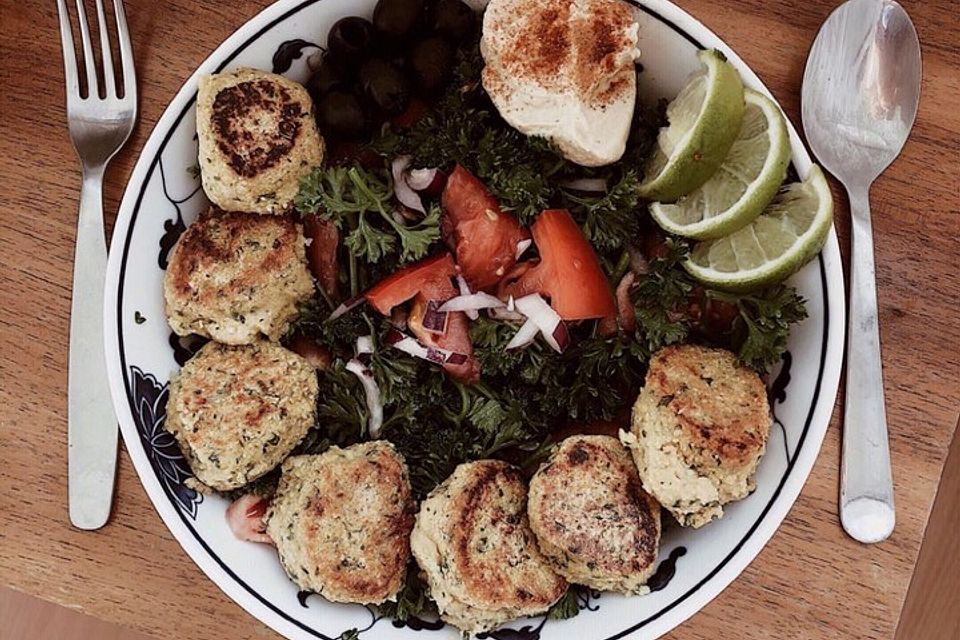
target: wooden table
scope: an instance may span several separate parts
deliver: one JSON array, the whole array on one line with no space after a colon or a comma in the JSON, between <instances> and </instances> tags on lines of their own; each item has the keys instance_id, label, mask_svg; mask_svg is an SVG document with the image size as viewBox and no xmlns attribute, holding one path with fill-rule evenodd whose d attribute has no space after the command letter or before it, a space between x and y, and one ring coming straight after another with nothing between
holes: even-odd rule
<instances>
[{"instance_id":1,"label":"wooden table","mask_svg":"<svg viewBox=\"0 0 960 640\"><path fill-rule=\"evenodd\" d=\"M0 579L12 587L163 638L273 637L273 633L225 597L184 554L152 508L125 453L121 453L115 514L99 533L83 533L68 526L66 506L66 408L67 342L74 232L78 202L79 169L66 132L61 57L54 1L2 2L0 58L0 185L3 205L0 228ZM700 613L669 635L682 640L726 638L734 620L739 638L893 638L960 407L960 213L960 110L960 27L955 0L905 1L923 43L923 93L915 131L903 154L873 189L880 311L898 514L897 530L888 542L866 548L844 536L837 519L837 494L840 431L837 412L810 480L778 533L742 576ZM130 142L113 163L105 186L105 209L112 220L140 147L180 84L222 39L266 4L262 1L126 0L140 84L140 120ZM722 36L767 83L795 123L799 123L800 80L809 45L835 1L681 0L680 4ZM837 191L837 219L843 247L847 247L846 199Z\"/></svg>"}]
</instances>

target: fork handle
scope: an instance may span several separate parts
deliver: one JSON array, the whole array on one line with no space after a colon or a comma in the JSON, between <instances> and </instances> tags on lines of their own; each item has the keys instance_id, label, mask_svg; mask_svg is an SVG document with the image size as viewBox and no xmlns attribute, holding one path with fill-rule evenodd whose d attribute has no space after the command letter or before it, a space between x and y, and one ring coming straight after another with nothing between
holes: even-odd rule
<instances>
[{"instance_id":1,"label":"fork handle","mask_svg":"<svg viewBox=\"0 0 960 640\"><path fill-rule=\"evenodd\" d=\"M104 169L85 167L81 192L75 254L70 330L68 386L68 454L69 514L71 523L78 528L90 530L102 527L108 520L111 508L116 470L118 428L111 401L106 369L103 330L103 305L107 255L103 221L102 184Z\"/></svg>"},{"instance_id":2,"label":"fork handle","mask_svg":"<svg viewBox=\"0 0 960 640\"><path fill-rule=\"evenodd\" d=\"M846 385L840 485L840 515L842 525L851 537L863 543L875 543L887 538L895 526L895 512L880 352L874 255L868 191L869 187L848 188L852 225L850 286L846 354Z\"/></svg>"}]
</instances>

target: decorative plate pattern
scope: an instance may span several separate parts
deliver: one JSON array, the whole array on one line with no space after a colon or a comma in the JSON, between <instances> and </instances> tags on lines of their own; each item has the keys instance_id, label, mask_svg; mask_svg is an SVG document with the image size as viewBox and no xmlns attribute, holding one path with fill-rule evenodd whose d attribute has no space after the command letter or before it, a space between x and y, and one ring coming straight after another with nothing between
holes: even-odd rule
<instances>
[{"instance_id":1,"label":"decorative plate pattern","mask_svg":"<svg viewBox=\"0 0 960 640\"><path fill-rule=\"evenodd\" d=\"M188 554L232 599L282 634L292 638L457 638L457 632L439 621L412 618L404 623L382 619L373 607L339 605L299 592L283 573L272 548L235 540L224 522L225 499L200 495L184 483L191 474L172 436L163 429L168 379L201 345L203 340L178 338L166 325L162 297L162 274L175 241L206 204L197 176L194 110L198 75L242 65L272 70L301 81L307 77L309 57L319 50L328 27L341 16L372 11L374 0L281 0L244 25L208 58L172 101L144 148L123 199L110 253L104 318L111 389L128 450L143 483L161 517ZM665 526L660 562L648 596L628 598L581 589L576 594L581 614L569 620L528 619L480 636L500 640L536 640L552 638L617 639L641 630L642 637L658 637L700 609L742 571L774 532L798 494L812 466L829 421L839 378L844 320L842 275L836 238L832 235L822 255L792 280L808 301L809 319L794 328L783 362L770 377L769 394L775 427L752 496L728 508L725 518L698 532ZM752 88L765 91L759 80L727 46L693 18L665 0L637 0L643 67L639 90L652 99L674 96L697 65L695 52L702 47L722 49ZM811 161L791 126L794 170L804 176Z\"/></svg>"}]
</instances>

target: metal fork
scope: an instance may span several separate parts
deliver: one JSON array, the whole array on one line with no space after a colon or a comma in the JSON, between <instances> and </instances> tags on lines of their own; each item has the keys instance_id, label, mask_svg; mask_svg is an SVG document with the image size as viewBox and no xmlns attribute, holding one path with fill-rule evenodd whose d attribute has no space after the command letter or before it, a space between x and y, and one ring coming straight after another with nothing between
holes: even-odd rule
<instances>
[{"instance_id":1,"label":"metal fork","mask_svg":"<svg viewBox=\"0 0 960 640\"><path fill-rule=\"evenodd\" d=\"M136 119L137 103L134 63L122 0L114 0L120 61L122 70L122 96L117 91L103 1L96 0L104 94L100 96L97 70L83 0L76 0L87 88L82 95L70 19L65 0L57 0L64 60L67 112L70 135L83 168L74 264L70 335L68 385L68 444L69 514L72 525L82 529L97 529L105 524L110 514L115 479L118 431L107 380L103 332L103 304L107 251L104 233L102 193L103 176L108 163L129 137Z\"/></svg>"}]
</instances>

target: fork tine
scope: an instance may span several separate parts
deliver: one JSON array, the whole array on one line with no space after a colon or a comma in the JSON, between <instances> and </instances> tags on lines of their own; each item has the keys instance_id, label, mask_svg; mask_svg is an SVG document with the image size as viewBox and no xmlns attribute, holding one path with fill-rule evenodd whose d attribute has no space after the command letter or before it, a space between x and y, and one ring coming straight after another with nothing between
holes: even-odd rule
<instances>
[{"instance_id":1,"label":"fork tine","mask_svg":"<svg viewBox=\"0 0 960 640\"><path fill-rule=\"evenodd\" d=\"M99 37L101 48L101 54L102 66L104 74L104 92L106 97L115 96L117 91L112 61L112 57L107 27L107 23L104 10L103 0L96 0L96 4L99 32Z\"/></svg>"},{"instance_id":2,"label":"fork tine","mask_svg":"<svg viewBox=\"0 0 960 640\"><path fill-rule=\"evenodd\" d=\"M129 98L136 99L136 79L134 61L129 32L126 21L123 0L113 0L117 24L117 35L120 52L120 59L122 67L124 92L124 98Z\"/></svg>"},{"instance_id":3,"label":"fork tine","mask_svg":"<svg viewBox=\"0 0 960 640\"><path fill-rule=\"evenodd\" d=\"M64 61L64 72L67 98L71 99L79 96L79 88L78 75L76 61L76 56L69 15L66 5L65 0L57 0L60 26L61 39Z\"/></svg>"},{"instance_id":4,"label":"fork tine","mask_svg":"<svg viewBox=\"0 0 960 640\"><path fill-rule=\"evenodd\" d=\"M90 35L84 7L84 0L76 0L81 37L84 55L84 65L86 70L87 82L87 93L89 98L95 98L99 96L99 92L96 71L96 67Z\"/></svg>"}]
</instances>

